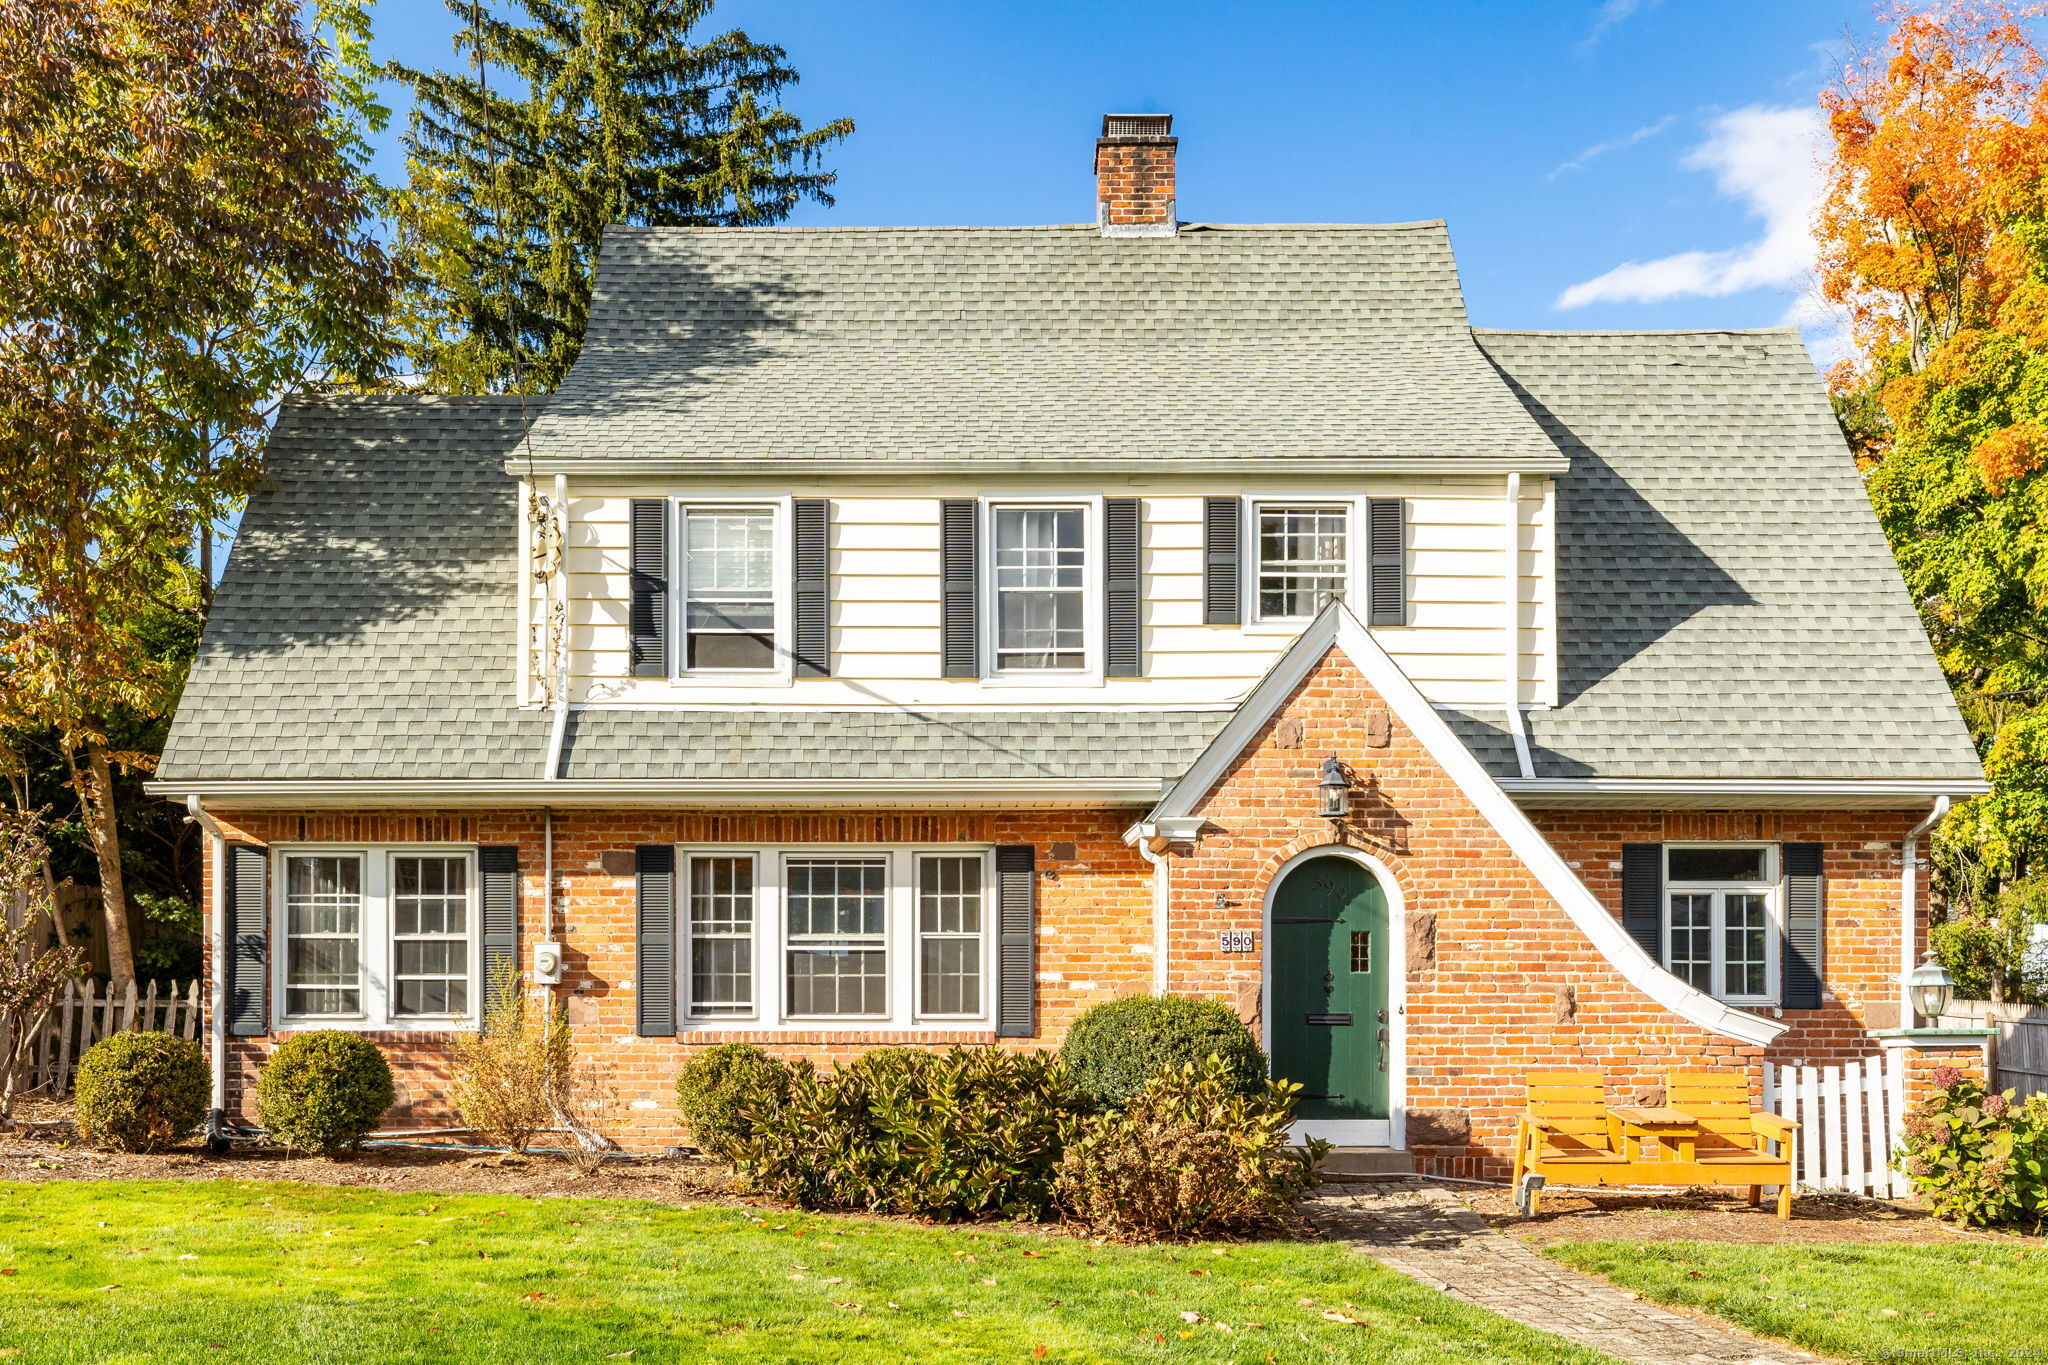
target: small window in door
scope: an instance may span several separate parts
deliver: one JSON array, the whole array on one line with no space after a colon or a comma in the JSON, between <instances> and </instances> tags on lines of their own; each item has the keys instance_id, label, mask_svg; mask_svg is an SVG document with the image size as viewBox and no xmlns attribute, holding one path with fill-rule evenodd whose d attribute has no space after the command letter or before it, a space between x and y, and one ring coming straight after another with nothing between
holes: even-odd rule
<instances>
[{"instance_id":1,"label":"small window in door","mask_svg":"<svg viewBox=\"0 0 2048 1365\"><path fill-rule=\"evenodd\" d=\"M1351 972L1356 973L1368 973L1372 970L1371 931L1353 931L1350 936L1350 952Z\"/></svg>"}]
</instances>

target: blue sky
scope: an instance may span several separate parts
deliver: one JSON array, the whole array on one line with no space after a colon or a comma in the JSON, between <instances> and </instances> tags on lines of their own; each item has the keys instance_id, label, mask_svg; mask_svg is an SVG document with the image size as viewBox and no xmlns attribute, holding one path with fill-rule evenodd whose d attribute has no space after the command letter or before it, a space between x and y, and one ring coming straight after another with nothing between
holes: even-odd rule
<instances>
[{"instance_id":1,"label":"blue sky","mask_svg":"<svg viewBox=\"0 0 2048 1365\"><path fill-rule=\"evenodd\" d=\"M1172 112L1180 139L1179 212L1188 220L1240 222L1449 220L1473 321L1481 326L1591 328L1811 325L1810 339L1826 348L1826 321L1801 310L1811 246L1804 232L1820 128L1814 101L1852 39L1873 31L1868 0L1520 0L1516 3L1162 0L721 0L710 23L784 45L804 79L786 103L810 122L850 114L859 129L831 158L840 175L836 207L805 206L797 224L1038 223L1092 220L1091 153L1101 112ZM379 48L414 65L449 66L454 21L435 0L382 0L377 13ZM401 110L379 161L384 175L403 175L396 139Z\"/></svg>"}]
</instances>

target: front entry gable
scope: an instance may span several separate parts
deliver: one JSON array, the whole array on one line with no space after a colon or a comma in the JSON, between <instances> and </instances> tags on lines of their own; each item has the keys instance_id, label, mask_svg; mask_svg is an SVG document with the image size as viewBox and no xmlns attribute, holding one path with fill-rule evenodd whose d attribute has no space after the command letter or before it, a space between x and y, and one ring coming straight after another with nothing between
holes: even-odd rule
<instances>
[{"instance_id":1,"label":"front entry gable","mask_svg":"<svg viewBox=\"0 0 2048 1365\"><path fill-rule=\"evenodd\" d=\"M1698 1028L1746 1046L1764 1047L1785 1030L1784 1023L1729 1006L1670 974L1636 943L1495 781L1369 633L1341 604L1331 604L1307 627L1194 763L1133 833L1157 844L1200 837L1203 854L1292 834L1273 850L1279 862L1321 842L1350 843L1396 866L1412 866L1418 853L1430 868L1429 886L1408 888L1430 902L1474 908L1521 899L1498 881L1498 869L1535 883L1528 889L1553 903L1625 985ZM1351 814L1340 822L1319 821L1314 815L1318 769L1327 755L1337 757L1349 769ZM1520 964L1524 976L1544 971L1540 960ZM1219 905L1229 900L1234 888L1218 887Z\"/></svg>"}]
</instances>

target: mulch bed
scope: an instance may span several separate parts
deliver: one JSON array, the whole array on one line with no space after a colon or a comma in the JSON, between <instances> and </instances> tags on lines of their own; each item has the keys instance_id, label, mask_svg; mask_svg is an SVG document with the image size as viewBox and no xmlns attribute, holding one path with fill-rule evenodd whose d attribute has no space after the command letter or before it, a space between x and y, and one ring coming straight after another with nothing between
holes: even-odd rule
<instances>
[{"instance_id":1,"label":"mulch bed","mask_svg":"<svg viewBox=\"0 0 2048 1365\"><path fill-rule=\"evenodd\" d=\"M2043 1239L1956 1227L1908 1204L1825 1195L1795 1197L1791 1220L1778 1220L1771 1199L1760 1208L1750 1208L1745 1198L1729 1192L1694 1189L1654 1193L1545 1191L1535 1218L1521 1220L1509 1189L1445 1184L1446 1188L1500 1231L1539 1246L1558 1241L1701 1241L1761 1244L1809 1243L1984 1244L2039 1245Z\"/></svg>"}]
</instances>

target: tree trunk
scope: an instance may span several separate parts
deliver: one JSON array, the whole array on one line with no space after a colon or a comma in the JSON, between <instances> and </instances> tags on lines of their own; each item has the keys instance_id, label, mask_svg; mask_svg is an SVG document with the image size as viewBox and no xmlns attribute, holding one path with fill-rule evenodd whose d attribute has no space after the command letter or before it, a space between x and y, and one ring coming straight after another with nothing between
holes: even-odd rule
<instances>
[{"instance_id":1,"label":"tree trunk","mask_svg":"<svg viewBox=\"0 0 2048 1365\"><path fill-rule=\"evenodd\" d=\"M111 984L119 989L134 980L134 957L129 928L111 766L104 746L96 742L87 745L89 768L81 785L81 801L97 861L107 939Z\"/></svg>"}]
</instances>

